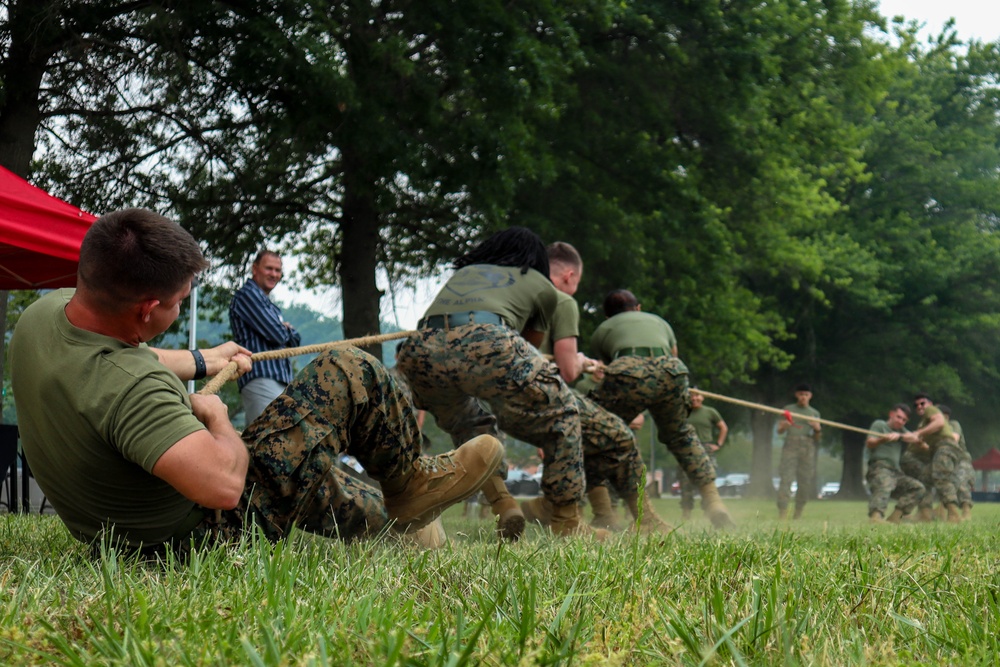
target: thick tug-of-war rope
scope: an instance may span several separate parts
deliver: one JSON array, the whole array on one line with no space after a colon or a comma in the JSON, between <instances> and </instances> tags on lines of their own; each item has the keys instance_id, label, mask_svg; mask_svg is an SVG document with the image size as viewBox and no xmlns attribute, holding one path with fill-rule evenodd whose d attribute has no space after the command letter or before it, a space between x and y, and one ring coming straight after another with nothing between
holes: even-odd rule
<instances>
[{"instance_id":1,"label":"thick tug-of-war rope","mask_svg":"<svg viewBox=\"0 0 1000 667\"><path fill-rule=\"evenodd\" d=\"M885 435L853 426L820 418L814 418L765 405L742 400L698 389L691 389L692 394L696 392L708 398L734 404L753 409L778 414L791 422L794 418L803 421L812 421L833 427L879 437ZM593 372L603 365L585 363L583 370L587 372ZM549 359L552 355L544 355Z\"/></svg>"},{"instance_id":2,"label":"thick tug-of-war rope","mask_svg":"<svg viewBox=\"0 0 1000 667\"><path fill-rule=\"evenodd\" d=\"M731 403L754 409L781 415L787 420L796 419L809 422L811 421L841 429L848 430L864 434L879 437L885 435L879 433L833 421L801 415L790 411L728 397L699 389L696 390L692 389L692 393L696 392L708 398Z\"/></svg>"},{"instance_id":3,"label":"thick tug-of-war rope","mask_svg":"<svg viewBox=\"0 0 1000 667\"><path fill-rule=\"evenodd\" d=\"M251 361L258 361L288 358L294 356L317 353L333 348L354 346L360 347L408 337L417 332L413 330L385 334L375 335L326 343L255 353L251 355ZM227 382L236 378L238 366L235 362L230 362L197 392L202 395L209 395L216 394Z\"/></svg>"}]
</instances>

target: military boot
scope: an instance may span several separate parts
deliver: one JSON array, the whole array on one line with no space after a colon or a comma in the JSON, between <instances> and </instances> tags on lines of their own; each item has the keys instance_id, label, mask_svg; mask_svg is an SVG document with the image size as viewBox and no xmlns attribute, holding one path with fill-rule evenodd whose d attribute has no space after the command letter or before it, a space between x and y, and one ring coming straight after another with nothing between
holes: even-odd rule
<instances>
[{"instance_id":1,"label":"military boot","mask_svg":"<svg viewBox=\"0 0 1000 667\"><path fill-rule=\"evenodd\" d=\"M967 521L971 519L972 503L963 503L961 509L961 514L963 521Z\"/></svg>"},{"instance_id":2,"label":"military boot","mask_svg":"<svg viewBox=\"0 0 1000 667\"><path fill-rule=\"evenodd\" d=\"M947 521L950 523L962 523L962 517L957 504L950 503L945 506L945 510L947 515Z\"/></svg>"},{"instance_id":3,"label":"military boot","mask_svg":"<svg viewBox=\"0 0 1000 667\"><path fill-rule=\"evenodd\" d=\"M510 494L501 478L493 474L481 488L492 510L493 514L497 516L497 533L503 539L514 541L518 540L524 530L525 522L525 517L517 503Z\"/></svg>"},{"instance_id":4,"label":"military boot","mask_svg":"<svg viewBox=\"0 0 1000 667\"><path fill-rule=\"evenodd\" d=\"M442 547L447 543L448 539L441 520L439 516L422 528L415 530L408 531L401 536L404 544L409 544L423 549L432 550L438 549Z\"/></svg>"},{"instance_id":5,"label":"military boot","mask_svg":"<svg viewBox=\"0 0 1000 667\"><path fill-rule=\"evenodd\" d=\"M804 505L796 505L793 516L793 520L797 520L801 518L803 514L804 509Z\"/></svg>"},{"instance_id":6,"label":"military boot","mask_svg":"<svg viewBox=\"0 0 1000 667\"><path fill-rule=\"evenodd\" d=\"M480 435L453 451L433 457L419 456L408 473L398 479L381 481L384 503L390 520L394 520L397 530L415 530L425 526L436 518L445 508L474 494L495 471L504 454L504 449L499 440L489 435Z\"/></svg>"},{"instance_id":7,"label":"military boot","mask_svg":"<svg viewBox=\"0 0 1000 667\"><path fill-rule=\"evenodd\" d=\"M887 523L898 524L902 521L904 514L902 510L897 507L890 515L887 519Z\"/></svg>"},{"instance_id":8,"label":"military boot","mask_svg":"<svg viewBox=\"0 0 1000 667\"><path fill-rule=\"evenodd\" d=\"M714 481L712 481L700 488L701 500L702 509L716 528L728 528L736 526L733 521L722 501Z\"/></svg>"},{"instance_id":9,"label":"military boot","mask_svg":"<svg viewBox=\"0 0 1000 667\"><path fill-rule=\"evenodd\" d=\"M787 507L778 507L778 520L787 520L788 511Z\"/></svg>"},{"instance_id":10,"label":"military boot","mask_svg":"<svg viewBox=\"0 0 1000 667\"><path fill-rule=\"evenodd\" d=\"M936 508L934 513L936 521L943 521L950 520L949 512L946 506L942 504Z\"/></svg>"},{"instance_id":11,"label":"military boot","mask_svg":"<svg viewBox=\"0 0 1000 667\"><path fill-rule=\"evenodd\" d=\"M550 528L555 535L566 537L592 537L598 541L603 541L610 538L611 534L608 530L592 528L584 522L578 503L556 506L545 500L551 508L551 521Z\"/></svg>"},{"instance_id":12,"label":"military boot","mask_svg":"<svg viewBox=\"0 0 1000 667\"><path fill-rule=\"evenodd\" d=\"M650 534L659 533L666 534L673 531L674 527L659 517L652 505L648 495L643 494L642 501L641 512L639 505L639 495L626 497L624 500L630 512L637 523L637 528L641 534Z\"/></svg>"},{"instance_id":13,"label":"military boot","mask_svg":"<svg viewBox=\"0 0 1000 667\"><path fill-rule=\"evenodd\" d=\"M542 496L520 502L521 509L526 521L532 523L536 523L544 527L548 527L552 521L553 505Z\"/></svg>"},{"instance_id":14,"label":"military boot","mask_svg":"<svg viewBox=\"0 0 1000 667\"><path fill-rule=\"evenodd\" d=\"M916 520L919 522L933 522L934 518L932 508L928 506L921 506L918 511Z\"/></svg>"},{"instance_id":15,"label":"military boot","mask_svg":"<svg viewBox=\"0 0 1000 667\"><path fill-rule=\"evenodd\" d=\"M682 519L686 521L691 519L692 517L692 509L688 508L682 508Z\"/></svg>"},{"instance_id":16,"label":"military boot","mask_svg":"<svg viewBox=\"0 0 1000 667\"><path fill-rule=\"evenodd\" d=\"M876 510L871 512L869 516L869 522L873 524L882 524L886 522L883 513L880 511Z\"/></svg>"},{"instance_id":17,"label":"military boot","mask_svg":"<svg viewBox=\"0 0 1000 667\"><path fill-rule=\"evenodd\" d=\"M594 515L590 525L595 528L601 528L617 532L622 530L613 507L612 507L610 494L606 486L598 486L588 490L587 495Z\"/></svg>"}]
</instances>

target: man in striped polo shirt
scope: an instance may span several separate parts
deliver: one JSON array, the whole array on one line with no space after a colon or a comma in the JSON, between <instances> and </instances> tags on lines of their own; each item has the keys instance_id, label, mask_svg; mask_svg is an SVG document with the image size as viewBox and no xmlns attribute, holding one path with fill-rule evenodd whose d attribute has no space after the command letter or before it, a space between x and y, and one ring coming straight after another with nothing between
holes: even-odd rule
<instances>
[{"instance_id":1,"label":"man in striped polo shirt","mask_svg":"<svg viewBox=\"0 0 1000 667\"><path fill-rule=\"evenodd\" d=\"M275 252L265 249L259 252L252 265L252 276L235 294L230 305L230 321L234 339L237 343L255 353L298 346L301 342L300 334L287 322L283 319L281 311L269 298L270 293L282 278L282 260ZM251 371L239 378L238 382L248 426L259 416L266 406L283 391L293 378L291 363L288 359L255 361Z\"/></svg>"}]
</instances>

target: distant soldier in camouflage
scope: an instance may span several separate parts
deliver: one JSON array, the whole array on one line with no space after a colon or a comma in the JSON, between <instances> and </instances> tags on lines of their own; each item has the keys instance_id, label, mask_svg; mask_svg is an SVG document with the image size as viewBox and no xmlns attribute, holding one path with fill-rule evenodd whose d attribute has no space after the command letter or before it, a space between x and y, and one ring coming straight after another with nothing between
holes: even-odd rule
<instances>
[{"instance_id":1,"label":"distant soldier in camouflage","mask_svg":"<svg viewBox=\"0 0 1000 667\"><path fill-rule=\"evenodd\" d=\"M953 436L953 432L944 415L933 403L928 394L920 393L915 398L916 413L922 418L918 430L903 435L903 440L909 443L925 442L932 452L931 479L939 498L947 513L947 520L952 523L960 523L962 519L958 504L956 477L956 470L961 454L956 440Z\"/></svg>"},{"instance_id":2,"label":"distant soldier in camouflage","mask_svg":"<svg viewBox=\"0 0 1000 667\"><path fill-rule=\"evenodd\" d=\"M611 485L624 501L635 520L641 520L640 530L644 532L669 532L673 527L661 520L646 497L640 510L640 491L645 485L644 467L632 430L621 418L609 412L574 390L580 414L588 499L595 514L591 526L612 530L621 530L613 510L607 483ZM578 351L579 309L573 295L577 290L583 272L583 261L574 247L568 243L556 242L548 246L550 277L559 292L559 301L553 319L540 348L542 352L552 354L562 378L571 385L580 378L583 367L597 364ZM551 509L544 497L521 502L526 519L549 525Z\"/></svg>"},{"instance_id":3,"label":"distant soldier in camouflage","mask_svg":"<svg viewBox=\"0 0 1000 667\"><path fill-rule=\"evenodd\" d=\"M904 474L899 466L902 444L900 438L906 432L905 425L909 418L910 411L908 406L902 403L896 405L889 411L887 420L875 420L868 430L882 435L869 435L866 441L868 465L866 478L871 496L868 510L869 518L872 523L886 522L885 513L890 498L896 498L897 506L887 520L891 523L898 523L916 507L926 490L922 483Z\"/></svg>"},{"instance_id":4,"label":"distant soldier in camouflage","mask_svg":"<svg viewBox=\"0 0 1000 667\"><path fill-rule=\"evenodd\" d=\"M787 405L783 408L786 412L803 416L809 419L791 419L780 421L777 427L778 434L786 434L779 466L780 481L777 496L779 519L786 519L791 497L791 483L797 480L794 519L800 518L807 500L816 496L815 484L817 451L821 430L819 422L813 420L821 417L818 410L809 405L813 394L810 385L803 383L795 387L794 392L796 403Z\"/></svg>"},{"instance_id":5,"label":"distant soldier in camouflage","mask_svg":"<svg viewBox=\"0 0 1000 667\"><path fill-rule=\"evenodd\" d=\"M648 408L657 427L659 437L691 480L700 489L703 509L715 526L723 527L732 525L732 520L719 495L715 482L715 470L694 429L687 421L691 406L687 368L677 356L677 341L672 329L666 321L654 315L642 312L636 297L627 290L614 290L604 300L604 311L607 318L595 331L591 341L593 354L607 365L604 379L591 395L595 402L628 422Z\"/></svg>"},{"instance_id":6,"label":"distant soldier in camouflage","mask_svg":"<svg viewBox=\"0 0 1000 667\"><path fill-rule=\"evenodd\" d=\"M930 522L934 520L933 506L937 495L932 482L931 470L932 453L924 441L914 443L905 443L900 458L900 468L904 474L922 483L926 490L918 505L916 520L922 522Z\"/></svg>"},{"instance_id":7,"label":"distant soldier in camouflage","mask_svg":"<svg viewBox=\"0 0 1000 667\"><path fill-rule=\"evenodd\" d=\"M724 446L728 433L728 426L720 414L715 408L704 406L704 396L698 392L696 388L692 388L691 393L692 408L687 422L694 427L700 441L708 454L713 467L717 471L716 454ZM689 519L694 506L694 495L695 489L684 471L680 468L679 475L682 515L684 519Z\"/></svg>"},{"instance_id":8,"label":"distant soldier in camouflage","mask_svg":"<svg viewBox=\"0 0 1000 667\"><path fill-rule=\"evenodd\" d=\"M541 344L541 332L549 328L558 300L559 293L551 282L545 245L531 230L513 226L490 237L454 263L456 269L418 324L419 331L399 347L399 367L409 380L416 405L434 415L439 426L458 441L479 433L496 433L498 425L503 431L543 449L545 462L541 486L543 494L553 508L552 529L556 534L608 536L605 530L596 533L582 521L579 505L584 493L584 473L578 403L553 364L544 359L533 345ZM498 533L506 539L517 540L524 529L524 515L503 484L502 477L492 477L482 488L498 519ZM480 406L479 399L489 405L492 415Z\"/></svg>"},{"instance_id":9,"label":"distant soldier in camouflage","mask_svg":"<svg viewBox=\"0 0 1000 667\"><path fill-rule=\"evenodd\" d=\"M956 485L957 497L963 520L970 520L973 505L972 494L975 481L975 471L972 464L972 458L969 452L961 423L951 417L951 410L948 406L940 405L939 407L952 429L961 453L956 468Z\"/></svg>"}]
</instances>

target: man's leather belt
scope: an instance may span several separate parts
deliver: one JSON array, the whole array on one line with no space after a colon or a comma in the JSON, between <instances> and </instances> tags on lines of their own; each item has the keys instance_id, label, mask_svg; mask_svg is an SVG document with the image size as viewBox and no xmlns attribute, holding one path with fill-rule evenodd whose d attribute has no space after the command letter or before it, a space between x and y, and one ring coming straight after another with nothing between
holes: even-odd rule
<instances>
[{"instance_id":1,"label":"man's leather belt","mask_svg":"<svg viewBox=\"0 0 1000 667\"><path fill-rule=\"evenodd\" d=\"M494 324L505 325L503 318L495 313L484 311L465 311L439 315L432 315L418 321L418 329L433 328L439 328L448 329L468 324Z\"/></svg>"},{"instance_id":2,"label":"man's leather belt","mask_svg":"<svg viewBox=\"0 0 1000 667\"><path fill-rule=\"evenodd\" d=\"M614 355L614 359L626 356L649 357L656 357L667 356L668 352L665 348L657 347L634 347L630 348L624 348L616 351Z\"/></svg>"}]
</instances>

